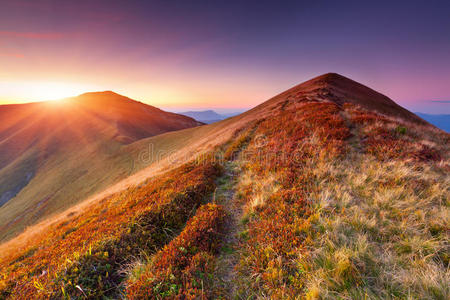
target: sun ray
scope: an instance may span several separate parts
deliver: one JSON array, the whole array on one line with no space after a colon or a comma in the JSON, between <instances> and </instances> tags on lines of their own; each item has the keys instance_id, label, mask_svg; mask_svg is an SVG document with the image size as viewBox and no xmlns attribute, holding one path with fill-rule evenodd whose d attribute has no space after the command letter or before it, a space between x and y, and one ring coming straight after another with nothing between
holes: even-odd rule
<instances>
[{"instance_id":1,"label":"sun ray","mask_svg":"<svg viewBox=\"0 0 450 300\"><path fill-rule=\"evenodd\" d=\"M99 87L72 82L52 81L9 81L5 82L0 82L0 89L2 92L2 98L8 99L14 99L25 102L36 101L59 100L81 94L90 90L99 90Z\"/></svg>"}]
</instances>

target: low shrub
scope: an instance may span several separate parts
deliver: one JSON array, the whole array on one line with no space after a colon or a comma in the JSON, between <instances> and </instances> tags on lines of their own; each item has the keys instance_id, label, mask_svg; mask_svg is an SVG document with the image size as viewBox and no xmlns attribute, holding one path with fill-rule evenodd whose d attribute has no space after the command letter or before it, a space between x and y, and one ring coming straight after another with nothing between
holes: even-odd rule
<instances>
[{"instance_id":1,"label":"low shrub","mask_svg":"<svg viewBox=\"0 0 450 300\"><path fill-rule=\"evenodd\" d=\"M221 239L224 228L226 218L226 214L222 206L214 204L206 204L198 209L197 213L187 224L185 229L170 243L155 255L150 264L141 272L137 278L133 278L128 281L126 290L128 299L157 299L167 297L174 298L181 297L194 298L208 292L207 286L210 281L214 263L213 255L220 249L221 243Z\"/></svg>"}]
</instances>

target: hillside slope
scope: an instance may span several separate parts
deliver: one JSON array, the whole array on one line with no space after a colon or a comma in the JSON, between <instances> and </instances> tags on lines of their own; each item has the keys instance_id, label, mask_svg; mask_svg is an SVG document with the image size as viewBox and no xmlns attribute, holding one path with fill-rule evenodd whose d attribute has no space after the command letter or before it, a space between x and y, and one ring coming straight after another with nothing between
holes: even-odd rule
<instances>
[{"instance_id":1,"label":"hillside slope","mask_svg":"<svg viewBox=\"0 0 450 300\"><path fill-rule=\"evenodd\" d=\"M337 74L326 74L296 87L239 116L214 124L161 135L177 148L169 162L165 159L131 177L127 181L79 207L68 211L47 225L14 239L0 248L1 294L3 298L102 298L159 299L163 298L282 299L374 299L383 298L448 299L450 295L448 263L449 243L449 134L435 128L397 105L391 100Z\"/></svg>"},{"instance_id":2,"label":"hillside slope","mask_svg":"<svg viewBox=\"0 0 450 300\"><path fill-rule=\"evenodd\" d=\"M200 124L188 117L162 111L156 108L130 99L112 92L85 93L77 97L54 101L15 105L4 105L0 106L0 199L0 239L11 236L17 232L54 212L66 209L94 192L106 187L136 171L132 157L123 148L141 139L167 132L196 126Z\"/></svg>"}]
</instances>

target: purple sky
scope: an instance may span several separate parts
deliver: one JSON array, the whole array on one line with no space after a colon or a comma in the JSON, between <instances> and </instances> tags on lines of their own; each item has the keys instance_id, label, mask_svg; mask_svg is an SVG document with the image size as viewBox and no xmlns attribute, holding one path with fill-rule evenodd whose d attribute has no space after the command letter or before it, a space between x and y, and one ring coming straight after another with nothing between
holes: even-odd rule
<instances>
[{"instance_id":1,"label":"purple sky","mask_svg":"<svg viewBox=\"0 0 450 300\"><path fill-rule=\"evenodd\" d=\"M236 110L251 107L298 83L326 72L337 72L369 86L385 94L410 110L434 113L450 113L450 1L371 1L291 1L48 1L0 0L0 103L43 100L47 97L66 96L93 90L113 90L133 98L167 109L199 109L206 108Z\"/></svg>"}]
</instances>

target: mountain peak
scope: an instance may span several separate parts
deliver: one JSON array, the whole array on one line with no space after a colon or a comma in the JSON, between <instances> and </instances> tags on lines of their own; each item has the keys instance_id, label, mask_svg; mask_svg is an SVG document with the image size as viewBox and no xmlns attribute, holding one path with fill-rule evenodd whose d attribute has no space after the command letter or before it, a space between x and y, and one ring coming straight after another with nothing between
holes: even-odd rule
<instances>
[{"instance_id":1,"label":"mountain peak","mask_svg":"<svg viewBox=\"0 0 450 300\"><path fill-rule=\"evenodd\" d=\"M118 100L116 99L125 100L130 100L135 101L133 100L120 94L107 90L109 91L104 91L88 92L84 93L72 98L72 99L79 100L84 100L88 99L91 100L101 99Z\"/></svg>"},{"instance_id":2,"label":"mountain peak","mask_svg":"<svg viewBox=\"0 0 450 300\"><path fill-rule=\"evenodd\" d=\"M140 102L119 94L112 91L100 91L96 92L88 92L72 98L69 98L75 103L80 104L84 106L91 107L95 107L98 109L112 108L114 107L120 109L127 108L131 105L133 106L139 104ZM148 107L152 109L157 109L152 106L148 105Z\"/></svg>"},{"instance_id":3,"label":"mountain peak","mask_svg":"<svg viewBox=\"0 0 450 300\"><path fill-rule=\"evenodd\" d=\"M100 91L88 92L81 94L78 96L76 97L81 97L98 96L115 96L126 97L110 90L105 90L107 91Z\"/></svg>"},{"instance_id":4,"label":"mountain peak","mask_svg":"<svg viewBox=\"0 0 450 300\"><path fill-rule=\"evenodd\" d=\"M316 85L319 87L339 87L347 89L358 88L358 89L363 88L370 91L371 93L376 92L378 95L379 93L365 86L360 83L340 74L331 72L330 73L326 73L313 78L299 85L306 86L312 86Z\"/></svg>"},{"instance_id":5,"label":"mountain peak","mask_svg":"<svg viewBox=\"0 0 450 300\"><path fill-rule=\"evenodd\" d=\"M350 79L344 76L337 73L331 72L323 74L311 79L310 81L323 82L331 82L341 80L345 80L343 81L350 80Z\"/></svg>"},{"instance_id":6,"label":"mountain peak","mask_svg":"<svg viewBox=\"0 0 450 300\"><path fill-rule=\"evenodd\" d=\"M386 115L399 118L421 124L427 124L424 120L395 103L392 99L364 85L342 75L335 73L327 73L311 79L292 88L273 98L271 102L284 101L287 99L291 102L305 101L311 99L322 101L329 101L334 102L339 105L346 103L350 103L358 105L366 109L374 111Z\"/></svg>"}]
</instances>

